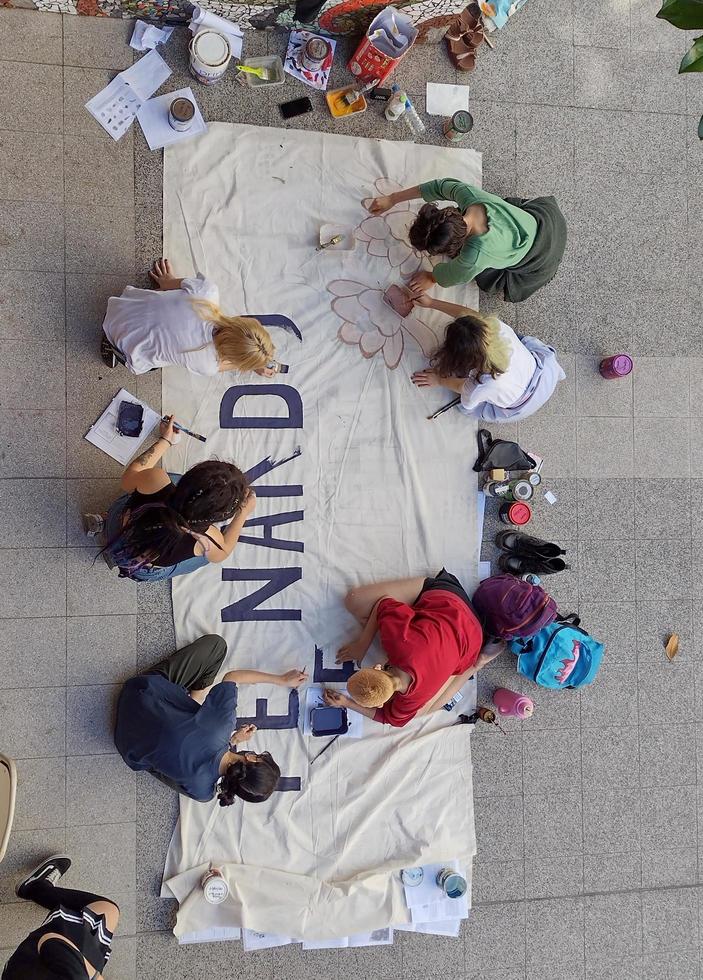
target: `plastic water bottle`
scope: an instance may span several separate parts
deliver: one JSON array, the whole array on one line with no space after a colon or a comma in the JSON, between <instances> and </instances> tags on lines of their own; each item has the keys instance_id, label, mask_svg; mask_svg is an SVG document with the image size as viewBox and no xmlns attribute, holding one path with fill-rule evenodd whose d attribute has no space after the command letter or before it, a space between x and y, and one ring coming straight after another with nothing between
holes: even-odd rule
<instances>
[{"instance_id":1,"label":"plastic water bottle","mask_svg":"<svg viewBox=\"0 0 703 980\"><path fill-rule=\"evenodd\" d=\"M390 121L397 121L406 111L406 102L407 96L396 83L391 86L392 94L387 103L385 110L385 117Z\"/></svg>"},{"instance_id":2,"label":"plastic water bottle","mask_svg":"<svg viewBox=\"0 0 703 980\"><path fill-rule=\"evenodd\" d=\"M407 95L405 97L405 107L404 120L415 136L420 136L427 130L415 108Z\"/></svg>"}]
</instances>

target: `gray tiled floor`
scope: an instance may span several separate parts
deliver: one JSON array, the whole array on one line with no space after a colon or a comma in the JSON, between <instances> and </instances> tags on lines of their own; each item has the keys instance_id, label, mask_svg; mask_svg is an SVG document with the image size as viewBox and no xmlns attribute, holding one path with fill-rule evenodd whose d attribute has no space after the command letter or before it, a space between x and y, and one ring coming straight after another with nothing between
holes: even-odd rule
<instances>
[{"instance_id":1,"label":"gray tiled floor","mask_svg":"<svg viewBox=\"0 0 703 980\"><path fill-rule=\"evenodd\" d=\"M154 780L130 773L114 753L109 732L117 683L174 646L168 585L138 587L109 577L80 533L79 511L104 505L114 495L119 467L85 444L82 434L127 373L105 373L95 343L107 296L140 277L161 246L161 154L149 153L138 130L112 145L82 105L131 60L126 22L12 10L0 11L0 474L1 748L18 758L21 788L11 849L0 871L0 962L38 919L37 911L14 899L15 874L49 850L68 848L77 861L73 879L116 896L125 913L109 975L117 980L218 976L424 980L444 973L468 980L615 980L691 980L699 977L701 850L698 834L703 768L703 620L700 613L703 528L703 414L702 265L703 149L694 132L703 104L702 79L676 75L686 36L654 18L660 0L530 0L489 49L481 50L476 75L457 79L441 48L416 51L398 73L422 109L425 80L468 81L486 188L504 194L556 193L570 223L570 244L556 280L520 307L484 302L516 327L557 345L570 377L537 417L500 432L545 456L545 476L559 503L538 505L533 530L567 547L571 570L553 581L562 610L578 609L586 625L609 645L606 663L593 688L560 696L530 688L538 706L532 722L476 732L473 747L478 845L472 918L459 941L401 935L391 950L308 953L286 949L249 957L228 944L178 948L170 932L174 904L157 898L163 858L176 813L175 796ZM277 126L279 93L251 95L230 77L197 95L208 118ZM323 109L294 123L338 132L406 140L406 128L385 126L375 105L362 118L333 123ZM606 384L595 371L600 356L625 348L637 357L633 379ZM191 84L185 68L186 34L179 30L163 53L175 70L168 87ZM498 685L521 686L509 662L497 661L479 679L482 698ZM284 36L247 37L248 54L283 50ZM681 635L681 654L672 665L663 657L663 644L673 630ZM158 401L158 375L137 380L137 392ZM488 513L485 552L491 557L495 518ZM346 82L342 42L333 81ZM428 120L428 141L441 142L438 120ZM288 79L285 98L309 93Z\"/></svg>"}]
</instances>

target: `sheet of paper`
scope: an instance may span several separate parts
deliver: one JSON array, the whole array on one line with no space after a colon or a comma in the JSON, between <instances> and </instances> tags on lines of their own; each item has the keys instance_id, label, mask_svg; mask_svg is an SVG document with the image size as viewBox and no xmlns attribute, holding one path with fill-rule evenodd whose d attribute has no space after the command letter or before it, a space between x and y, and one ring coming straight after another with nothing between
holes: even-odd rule
<instances>
[{"instance_id":1,"label":"sheet of paper","mask_svg":"<svg viewBox=\"0 0 703 980\"><path fill-rule=\"evenodd\" d=\"M479 561L479 580L483 581L491 576L491 561Z\"/></svg>"},{"instance_id":2,"label":"sheet of paper","mask_svg":"<svg viewBox=\"0 0 703 980\"><path fill-rule=\"evenodd\" d=\"M141 20L135 20L133 32L129 44L134 50L141 51L145 51L153 49L158 44L167 42L174 31L174 27L168 27L160 28L154 25Z\"/></svg>"},{"instance_id":3,"label":"sheet of paper","mask_svg":"<svg viewBox=\"0 0 703 980\"><path fill-rule=\"evenodd\" d=\"M267 933L258 932L244 928L242 931L243 946L245 951L251 951L278 947L290 944L295 941L288 937Z\"/></svg>"},{"instance_id":4,"label":"sheet of paper","mask_svg":"<svg viewBox=\"0 0 703 980\"><path fill-rule=\"evenodd\" d=\"M313 71L303 66L301 60L302 50L309 39L320 36L305 30L292 30L290 35L289 42L284 62L284 71L312 88L322 91L326 89L331 72L336 45L336 40L329 38L324 39L330 43L330 52L319 70Z\"/></svg>"},{"instance_id":5,"label":"sheet of paper","mask_svg":"<svg viewBox=\"0 0 703 980\"><path fill-rule=\"evenodd\" d=\"M427 82L426 87L426 113L433 115L440 115L448 117L460 110L468 110L469 104L469 86Z\"/></svg>"},{"instance_id":6,"label":"sheet of paper","mask_svg":"<svg viewBox=\"0 0 703 980\"><path fill-rule=\"evenodd\" d=\"M313 940L302 942L302 950L313 950L328 949L347 948L349 945L349 937L341 937L341 938L325 940Z\"/></svg>"},{"instance_id":7,"label":"sheet of paper","mask_svg":"<svg viewBox=\"0 0 703 980\"><path fill-rule=\"evenodd\" d=\"M442 900L444 896L443 891L436 882L437 874L445 868L449 868L461 874L465 874L460 869L459 863L455 858L441 863L426 864L421 867L424 873L423 881L418 885L412 886L404 885L406 904L411 909L416 907L433 905Z\"/></svg>"},{"instance_id":8,"label":"sheet of paper","mask_svg":"<svg viewBox=\"0 0 703 980\"><path fill-rule=\"evenodd\" d=\"M382 945L393 945L393 927L386 927L375 930L371 932L358 934L348 937L348 943L349 947L375 946Z\"/></svg>"},{"instance_id":9,"label":"sheet of paper","mask_svg":"<svg viewBox=\"0 0 703 980\"><path fill-rule=\"evenodd\" d=\"M124 389L120 390L99 418L91 427L85 437L86 440L125 466L159 423L160 415L143 402ZM137 437L121 436L116 427L120 403L124 400L141 405L144 411L142 433Z\"/></svg>"},{"instance_id":10,"label":"sheet of paper","mask_svg":"<svg viewBox=\"0 0 703 980\"><path fill-rule=\"evenodd\" d=\"M151 150L155 150L182 140L191 138L207 131L207 125L196 102L192 89L189 87L147 100L142 106L137 115L137 119ZM184 97L189 99L195 104L196 110L194 119L189 129L182 132L173 129L169 122L169 108L172 101L179 97Z\"/></svg>"},{"instance_id":11,"label":"sheet of paper","mask_svg":"<svg viewBox=\"0 0 703 980\"><path fill-rule=\"evenodd\" d=\"M468 918L469 910L467 893L459 899L446 898L430 905L414 907L410 910L413 923L432 923L450 920Z\"/></svg>"},{"instance_id":12,"label":"sheet of paper","mask_svg":"<svg viewBox=\"0 0 703 980\"><path fill-rule=\"evenodd\" d=\"M119 140L127 131L132 124L143 104L171 74L171 69L154 49L138 61L128 69L120 73L100 92L85 104L86 108L115 141Z\"/></svg>"},{"instance_id":13,"label":"sheet of paper","mask_svg":"<svg viewBox=\"0 0 703 980\"><path fill-rule=\"evenodd\" d=\"M404 923L393 927L397 931L402 931L456 937L460 934L461 919L454 919L436 922L424 923Z\"/></svg>"},{"instance_id":14,"label":"sheet of paper","mask_svg":"<svg viewBox=\"0 0 703 980\"><path fill-rule=\"evenodd\" d=\"M318 685L312 685L306 689L305 705L302 717L302 729L303 735L312 736L312 726L311 715L313 708L325 706L322 697L323 687ZM363 716L358 712L349 709L347 716L349 725L348 731L339 738L361 738L363 734ZM316 736L315 741L320 741L320 749L326 743L324 738Z\"/></svg>"},{"instance_id":15,"label":"sheet of paper","mask_svg":"<svg viewBox=\"0 0 703 980\"><path fill-rule=\"evenodd\" d=\"M240 58L242 53L243 35L239 25L209 11L203 10L199 5L195 4L192 16L189 25L190 31L194 34L200 30L209 28L227 35L233 58Z\"/></svg>"}]
</instances>

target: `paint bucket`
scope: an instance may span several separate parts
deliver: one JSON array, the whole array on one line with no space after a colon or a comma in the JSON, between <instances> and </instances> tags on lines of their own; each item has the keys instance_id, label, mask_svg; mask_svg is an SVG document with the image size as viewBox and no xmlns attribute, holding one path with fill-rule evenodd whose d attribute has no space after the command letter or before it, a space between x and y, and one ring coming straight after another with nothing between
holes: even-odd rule
<instances>
[{"instance_id":1,"label":"paint bucket","mask_svg":"<svg viewBox=\"0 0 703 980\"><path fill-rule=\"evenodd\" d=\"M231 50L229 41L224 34L210 29L200 30L194 37L189 44L190 60L190 73L200 82L207 85L215 84L223 75L231 58Z\"/></svg>"},{"instance_id":2,"label":"paint bucket","mask_svg":"<svg viewBox=\"0 0 703 980\"><path fill-rule=\"evenodd\" d=\"M439 871L436 877L436 883L443 891L447 898L456 899L460 898L467 892L467 884L465 879L457 872L450 868L446 868Z\"/></svg>"},{"instance_id":3,"label":"paint bucket","mask_svg":"<svg viewBox=\"0 0 703 980\"><path fill-rule=\"evenodd\" d=\"M631 373L633 366L633 361L629 355L623 353L612 356L601 361L599 365L599 372L604 379L616 379L624 377Z\"/></svg>"},{"instance_id":4,"label":"paint bucket","mask_svg":"<svg viewBox=\"0 0 703 980\"><path fill-rule=\"evenodd\" d=\"M528 501L534 496L534 488L530 481L526 479L517 479L509 481L508 488L509 499L516 501Z\"/></svg>"},{"instance_id":5,"label":"paint bucket","mask_svg":"<svg viewBox=\"0 0 703 980\"><path fill-rule=\"evenodd\" d=\"M532 514L529 504L521 501L503 503L499 511L499 517L502 522L511 526L520 527L525 525L530 521Z\"/></svg>"},{"instance_id":6,"label":"paint bucket","mask_svg":"<svg viewBox=\"0 0 703 980\"><path fill-rule=\"evenodd\" d=\"M526 719L532 716L534 709L534 703L530 698L520 693L504 688L499 688L494 691L492 698L493 702L501 715L516 717L520 719Z\"/></svg>"},{"instance_id":7,"label":"paint bucket","mask_svg":"<svg viewBox=\"0 0 703 980\"><path fill-rule=\"evenodd\" d=\"M195 117L195 105L190 99L183 97L179 97L172 101L169 108L168 119L170 126L175 130L181 132L187 131L191 126Z\"/></svg>"},{"instance_id":8,"label":"paint bucket","mask_svg":"<svg viewBox=\"0 0 703 980\"><path fill-rule=\"evenodd\" d=\"M211 904L220 904L225 901L229 894L229 886L222 873L218 868L212 868L201 878L201 886L203 890L206 901Z\"/></svg>"},{"instance_id":9,"label":"paint bucket","mask_svg":"<svg viewBox=\"0 0 703 980\"><path fill-rule=\"evenodd\" d=\"M331 50L331 46L328 40L321 37L312 37L307 40L300 53L300 62L303 67L311 72L315 72L320 70L328 57Z\"/></svg>"},{"instance_id":10,"label":"paint bucket","mask_svg":"<svg viewBox=\"0 0 703 980\"><path fill-rule=\"evenodd\" d=\"M466 137L473 127L474 122L473 118L469 112L465 110L459 110L450 118L445 119L443 125L443 130L445 137L448 141L455 142L461 141Z\"/></svg>"}]
</instances>

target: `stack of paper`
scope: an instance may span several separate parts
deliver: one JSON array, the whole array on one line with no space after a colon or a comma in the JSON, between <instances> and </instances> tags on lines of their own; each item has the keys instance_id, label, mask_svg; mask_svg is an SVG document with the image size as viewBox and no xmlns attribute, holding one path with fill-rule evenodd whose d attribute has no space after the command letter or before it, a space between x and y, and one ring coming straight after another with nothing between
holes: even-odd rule
<instances>
[{"instance_id":1,"label":"stack of paper","mask_svg":"<svg viewBox=\"0 0 703 980\"><path fill-rule=\"evenodd\" d=\"M85 439L122 464L126 465L159 423L162 418L154 410L124 389L121 389L103 413L86 434ZM128 401L142 406L144 411L142 431L138 437L121 436L117 430L117 420L121 401Z\"/></svg>"},{"instance_id":2,"label":"stack of paper","mask_svg":"<svg viewBox=\"0 0 703 980\"><path fill-rule=\"evenodd\" d=\"M137 118L150 149L154 150L206 132L208 128L195 99L192 89L188 87L151 99L144 103L138 113ZM172 102L179 97L188 98L195 106L195 114L191 126L185 131L178 131L173 129L169 122L169 108Z\"/></svg>"},{"instance_id":3,"label":"stack of paper","mask_svg":"<svg viewBox=\"0 0 703 980\"><path fill-rule=\"evenodd\" d=\"M422 866L424 874L422 882L415 886L404 885L405 896L411 918L410 925L402 925L395 927L402 930L437 933L441 930L447 935L458 935L460 920L468 918L469 912L469 890L459 899L448 899L436 881L438 873L445 868L450 868L466 878L466 871L461 869L457 860L454 859L440 863L430 864Z\"/></svg>"},{"instance_id":4,"label":"stack of paper","mask_svg":"<svg viewBox=\"0 0 703 980\"><path fill-rule=\"evenodd\" d=\"M86 108L116 142L128 131L142 106L165 81L171 74L171 70L157 51L153 50L127 69L120 73L99 93L86 103Z\"/></svg>"},{"instance_id":5,"label":"stack of paper","mask_svg":"<svg viewBox=\"0 0 703 980\"><path fill-rule=\"evenodd\" d=\"M160 28L143 20L136 20L134 26L132 35L129 46L138 51L146 51L155 48L158 44L167 42L174 31L174 27L168 27Z\"/></svg>"}]
</instances>

